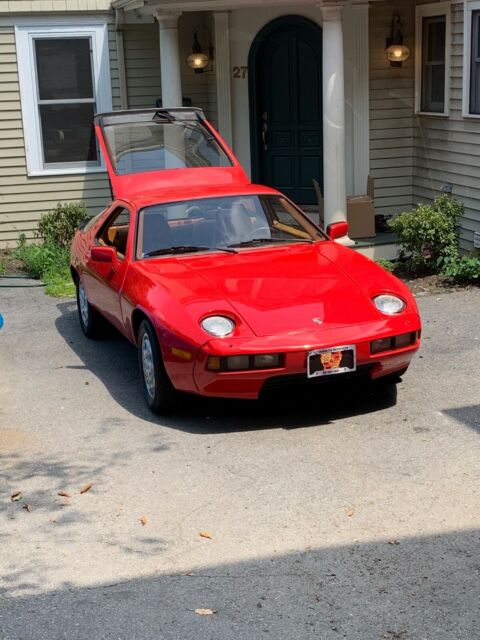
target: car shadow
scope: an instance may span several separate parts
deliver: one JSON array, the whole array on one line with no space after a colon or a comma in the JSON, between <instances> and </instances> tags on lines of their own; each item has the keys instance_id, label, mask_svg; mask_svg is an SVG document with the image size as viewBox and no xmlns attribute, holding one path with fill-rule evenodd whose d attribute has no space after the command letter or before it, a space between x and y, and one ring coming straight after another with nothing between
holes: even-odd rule
<instances>
[{"instance_id":1,"label":"car shadow","mask_svg":"<svg viewBox=\"0 0 480 640\"><path fill-rule=\"evenodd\" d=\"M129 412L143 420L191 433L232 432L239 430L252 430L282 428L293 429L319 425L326 425L341 419L384 410L395 405L397 400L396 384L375 386L369 384L348 383L336 384L312 384L289 387L262 395L258 401L214 399L187 394L173 415L158 417L151 413L144 401L138 368L136 349L113 328L109 328L101 340L87 340L81 331L78 321L75 302L69 301L56 305L60 313L56 321L56 329L83 363L69 368L83 368L91 372L103 383L113 399Z\"/></svg>"}]
</instances>

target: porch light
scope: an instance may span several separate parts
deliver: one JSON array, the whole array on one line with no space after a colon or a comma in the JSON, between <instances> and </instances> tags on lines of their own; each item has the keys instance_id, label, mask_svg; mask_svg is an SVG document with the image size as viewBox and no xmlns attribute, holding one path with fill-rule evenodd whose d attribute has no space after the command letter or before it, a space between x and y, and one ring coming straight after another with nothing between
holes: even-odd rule
<instances>
[{"instance_id":1,"label":"porch light","mask_svg":"<svg viewBox=\"0 0 480 640\"><path fill-rule=\"evenodd\" d=\"M403 42L402 24L399 15L394 15L392 20L391 35L386 41L386 54L391 66L394 67L401 67L403 62L409 58L410 54L410 50Z\"/></svg>"},{"instance_id":2,"label":"porch light","mask_svg":"<svg viewBox=\"0 0 480 640\"><path fill-rule=\"evenodd\" d=\"M203 51L200 42L199 44L197 33L194 33L194 42L192 48L192 52L187 58L187 63L189 67L193 69L195 73L203 73L203 71L208 65L210 61L210 57L205 53Z\"/></svg>"}]
</instances>

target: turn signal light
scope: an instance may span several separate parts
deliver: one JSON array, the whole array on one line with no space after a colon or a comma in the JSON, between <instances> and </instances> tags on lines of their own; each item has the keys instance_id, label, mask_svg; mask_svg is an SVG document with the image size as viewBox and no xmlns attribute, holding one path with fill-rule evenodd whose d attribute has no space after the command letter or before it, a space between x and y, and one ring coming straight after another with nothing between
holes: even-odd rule
<instances>
[{"instance_id":1,"label":"turn signal light","mask_svg":"<svg viewBox=\"0 0 480 640\"><path fill-rule=\"evenodd\" d=\"M258 354L256 355L244 355L226 356L222 357L218 356L208 356L206 366L207 370L220 372L231 371L240 371L278 368L282 366L283 362L283 354Z\"/></svg>"},{"instance_id":2,"label":"turn signal light","mask_svg":"<svg viewBox=\"0 0 480 640\"><path fill-rule=\"evenodd\" d=\"M399 349L412 345L417 341L417 331L408 333L390 337L378 339L371 342L370 352L373 354Z\"/></svg>"}]
</instances>

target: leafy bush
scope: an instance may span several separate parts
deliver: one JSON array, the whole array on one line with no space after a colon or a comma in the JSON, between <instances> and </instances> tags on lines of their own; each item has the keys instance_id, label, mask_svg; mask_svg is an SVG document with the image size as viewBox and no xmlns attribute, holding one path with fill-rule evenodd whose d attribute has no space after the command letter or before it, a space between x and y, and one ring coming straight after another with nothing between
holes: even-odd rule
<instances>
[{"instance_id":1,"label":"leafy bush","mask_svg":"<svg viewBox=\"0 0 480 640\"><path fill-rule=\"evenodd\" d=\"M447 276L452 277L463 283L480 283L480 257L473 254L465 255L460 258L448 257L439 259L439 265L443 274Z\"/></svg>"},{"instance_id":2,"label":"leafy bush","mask_svg":"<svg viewBox=\"0 0 480 640\"><path fill-rule=\"evenodd\" d=\"M429 273L438 272L440 259L456 259L458 255L458 219L463 213L463 204L447 195L444 195L436 198L432 204L418 204L412 211L399 214L390 220L389 224L392 229L399 237L399 242L402 248L402 253L401 257L405 259L405 266L410 272Z\"/></svg>"},{"instance_id":3,"label":"leafy bush","mask_svg":"<svg viewBox=\"0 0 480 640\"><path fill-rule=\"evenodd\" d=\"M391 273L395 271L396 266L392 261L385 259L380 259L376 261L379 266L380 266L387 271Z\"/></svg>"},{"instance_id":4,"label":"leafy bush","mask_svg":"<svg viewBox=\"0 0 480 640\"><path fill-rule=\"evenodd\" d=\"M72 239L78 227L88 216L85 206L81 203L58 203L54 209L42 215L38 227L37 237L42 238L46 244L53 245L63 248L69 247Z\"/></svg>"},{"instance_id":5,"label":"leafy bush","mask_svg":"<svg viewBox=\"0 0 480 640\"><path fill-rule=\"evenodd\" d=\"M0 260L0 275L4 274L6 271L6 266L3 260Z\"/></svg>"},{"instance_id":6,"label":"leafy bush","mask_svg":"<svg viewBox=\"0 0 480 640\"><path fill-rule=\"evenodd\" d=\"M62 247L54 244L50 241L42 244L27 244L25 234L21 234L19 241L18 246L14 253L15 256L23 261L26 269L31 276L35 278L40 279L47 285L47 293L58 296L64 296L73 295L74 291L74 285L71 280L70 269L70 253L68 247Z\"/></svg>"}]
</instances>

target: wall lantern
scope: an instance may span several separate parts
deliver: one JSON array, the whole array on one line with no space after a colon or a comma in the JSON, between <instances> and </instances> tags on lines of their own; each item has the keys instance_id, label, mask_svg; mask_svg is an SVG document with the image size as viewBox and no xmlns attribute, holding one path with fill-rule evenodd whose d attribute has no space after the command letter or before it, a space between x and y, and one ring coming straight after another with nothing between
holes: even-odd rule
<instances>
[{"instance_id":1,"label":"wall lantern","mask_svg":"<svg viewBox=\"0 0 480 640\"><path fill-rule=\"evenodd\" d=\"M194 42L192 46L192 52L187 58L187 63L189 67L193 69L195 73L202 73L213 59L213 48L210 43L208 48L209 54L205 53L198 39L197 33L194 33Z\"/></svg>"},{"instance_id":2,"label":"wall lantern","mask_svg":"<svg viewBox=\"0 0 480 640\"><path fill-rule=\"evenodd\" d=\"M401 67L403 62L409 58L410 54L410 50L403 42L402 24L398 15L393 16L391 30L391 36L386 41L386 54L391 66L394 67Z\"/></svg>"}]
</instances>

